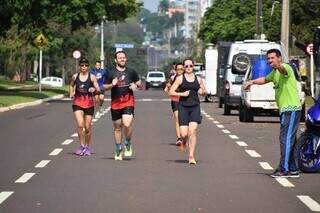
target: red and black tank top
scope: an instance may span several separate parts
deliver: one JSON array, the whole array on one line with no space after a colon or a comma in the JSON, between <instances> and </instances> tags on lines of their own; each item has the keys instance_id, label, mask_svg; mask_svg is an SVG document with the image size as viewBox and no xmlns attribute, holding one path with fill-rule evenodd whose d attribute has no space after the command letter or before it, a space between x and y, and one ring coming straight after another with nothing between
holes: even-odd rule
<instances>
[{"instance_id":1,"label":"red and black tank top","mask_svg":"<svg viewBox=\"0 0 320 213\"><path fill-rule=\"evenodd\" d=\"M83 108L89 108L94 106L93 95L93 94L88 91L90 87L93 87L93 82L91 81L91 77L89 72L87 78L84 82L80 80L79 76L80 74L78 73L76 78L75 81L76 90L75 91L75 96L73 102L73 104Z\"/></svg>"}]
</instances>

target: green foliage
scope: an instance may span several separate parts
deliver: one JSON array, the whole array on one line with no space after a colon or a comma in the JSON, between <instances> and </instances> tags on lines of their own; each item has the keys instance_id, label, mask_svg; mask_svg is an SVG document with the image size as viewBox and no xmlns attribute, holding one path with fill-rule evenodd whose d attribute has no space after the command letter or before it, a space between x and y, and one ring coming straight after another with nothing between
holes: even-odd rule
<instances>
[{"instance_id":1,"label":"green foliage","mask_svg":"<svg viewBox=\"0 0 320 213\"><path fill-rule=\"evenodd\" d=\"M205 42L215 43L220 40L233 41L253 38L255 33L256 11L256 1L250 0L216 0L211 8L206 12L201 24L200 30L198 36ZM306 0L291 0L291 35L295 36L297 40L305 44L311 42L313 38L313 31L316 26L320 25L320 6L318 0L304 1ZM266 35L268 40L275 41L280 41L281 21L281 4L270 1L263 1L263 31ZM271 17L272 5L275 6Z\"/></svg>"}]
</instances>

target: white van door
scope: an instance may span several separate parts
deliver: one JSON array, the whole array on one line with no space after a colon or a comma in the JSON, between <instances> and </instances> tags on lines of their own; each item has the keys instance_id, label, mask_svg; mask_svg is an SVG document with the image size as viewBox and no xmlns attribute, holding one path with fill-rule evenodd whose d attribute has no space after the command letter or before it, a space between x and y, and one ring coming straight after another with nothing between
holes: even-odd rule
<instances>
[{"instance_id":1,"label":"white van door","mask_svg":"<svg viewBox=\"0 0 320 213\"><path fill-rule=\"evenodd\" d=\"M216 95L217 91L217 79L218 59L218 50L215 48L211 48L213 47L206 49L205 54L205 72L204 81L207 92L211 95Z\"/></svg>"}]
</instances>

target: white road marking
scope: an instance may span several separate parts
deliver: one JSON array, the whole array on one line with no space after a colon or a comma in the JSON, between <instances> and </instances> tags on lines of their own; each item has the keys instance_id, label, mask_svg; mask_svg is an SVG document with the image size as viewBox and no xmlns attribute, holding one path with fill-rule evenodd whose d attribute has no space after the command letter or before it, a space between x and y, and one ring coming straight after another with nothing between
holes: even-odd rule
<instances>
[{"instance_id":1,"label":"white road marking","mask_svg":"<svg viewBox=\"0 0 320 213\"><path fill-rule=\"evenodd\" d=\"M97 122L99 120L97 119L92 119L92 122Z\"/></svg>"},{"instance_id":2,"label":"white road marking","mask_svg":"<svg viewBox=\"0 0 320 213\"><path fill-rule=\"evenodd\" d=\"M213 121L214 119L215 118L209 117L208 119Z\"/></svg>"},{"instance_id":3,"label":"white road marking","mask_svg":"<svg viewBox=\"0 0 320 213\"><path fill-rule=\"evenodd\" d=\"M294 187L294 186L288 179L281 177L277 177L279 178L274 178L284 187Z\"/></svg>"},{"instance_id":4,"label":"white road marking","mask_svg":"<svg viewBox=\"0 0 320 213\"><path fill-rule=\"evenodd\" d=\"M145 102L149 102L154 100L152 99L141 99L141 101Z\"/></svg>"},{"instance_id":5,"label":"white road marking","mask_svg":"<svg viewBox=\"0 0 320 213\"><path fill-rule=\"evenodd\" d=\"M260 166L265 170L273 170L273 167L267 162L259 162Z\"/></svg>"},{"instance_id":6,"label":"white road marking","mask_svg":"<svg viewBox=\"0 0 320 213\"><path fill-rule=\"evenodd\" d=\"M320 212L320 204L311 198L311 197L303 195L298 195L297 197L312 211L316 212Z\"/></svg>"},{"instance_id":7,"label":"white road marking","mask_svg":"<svg viewBox=\"0 0 320 213\"><path fill-rule=\"evenodd\" d=\"M78 137L78 135L79 134L75 133L70 136L72 137Z\"/></svg>"},{"instance_id":8,"label":"white road marking","mask_svg":"<svg viewBox=\"0 0 320 213\"><path fill-rule=\"evenodd\" d=\"M53 150L49 155L51 156L55 156L59 154L63 149L61 148L57 148Z\"/></svg>"},{"instance_id":9,"label":"white road marking","mask_svg":"<svg viewBox=\"0 0 320 213\"><path fill-rule=\"evenodd\" d=\"M232 139L239 139L239 137L235 135L230 135L228 136Z\"/></svg>"},{"instance_id":10,"label":"white road marking","mask_svg":"<svg viewBox=\"0 0 320 213\"><path fill-rule=\"evenodd\" d=\"M4 191L0 193L0 205L2 203L14 193L13 191Z\"/></svg>"},{"instance_id":11,"label":"white road marking","mask_svg":"<svg viewBox=\"0 0 320 213\"><path fill-rule=\"evenodd\" d=\"M210 118L208 117L212 117L210 115L206 114L205 117Z\"/></svg>"},{"instance_id":12,"label":"white road marking","mask_svg":"<svg viewBox=\"0 0 320 213\"><path fill-rule=\"evenodd\" d=\"M73 139L67 139L61 144L64 145L68 145L72 143L73 141Z\"/></svg>"},{"instance_id":13,"label":"white road marking","mask_svg":"<svg viewBox=\"0 0 320 213\"><path fill-rule=\"evenodd\" d=\"M219 124L221 122L217 121L213 121L214 124Z\"/></svg>"},{"instance_id":14,"label":"white road marking","mask_svg":"<svg viewBox=\"0 0 320 213\"><path fill-rule=\"evenodd\" d=\"M220 124L216 126L219 128L224 128L224 126Z\"/></svg>"},{"instance_id":15,"label":"white road marking","mask_svg":"<svg viewBox=\"0 0 320 213\"><path fill-rule=\"evenodd\" d=\"M258 158L262 156L254 150L244 150L248 153L246 154L250 154L248 155L254 158Z\"/></svg>"},{"instance_id":16,"label":"white road marking","mask_svg":"<svg viewBox=\"0 0 320 213\"><path fill-rule=\"evenodd\" d=\"M171 99L161 99L161 101L171 101Z\"/></svg>"},{"instance_id":17,"label":"white road marking","mask_svg":"<svg viewBox=\"0 0 320 213\"><path fill-rule=\"evenodd\" d=\"M222 132L228 134L232 133L228 130L226 129L225 129L223 129Z\"/></svg>"},{"instance_id":18,"label":"white road marking","mask_svg":"<svg viewBox=\"0 0 320 213\"><path fill-rule=\"evenodd\" d=\"M246 147L248 146L247 143L246 143L243 141L236 141L236 142L239 146Z\"/></svg>"},{"instance_id":19,"label":"white road marking","mask_svg":"<svg viewBox=\"0 0 320 213\"><path fill-rule=\"evenodd\" d=\"M43 168L52 160L43 160L39 162L35 167L36 168Z\"/></svg>"},{"instance_id":20,"label":"white road marking","mask_svg":"<svg viewBox=\"0 0 320 213\"><path fill-rule=\"evenodd\" d=\"M24 174L19 178L14 182L16 183L25 183L32 178L35 174L36 173L26 173Z\"/></svg>"}]
</instances>

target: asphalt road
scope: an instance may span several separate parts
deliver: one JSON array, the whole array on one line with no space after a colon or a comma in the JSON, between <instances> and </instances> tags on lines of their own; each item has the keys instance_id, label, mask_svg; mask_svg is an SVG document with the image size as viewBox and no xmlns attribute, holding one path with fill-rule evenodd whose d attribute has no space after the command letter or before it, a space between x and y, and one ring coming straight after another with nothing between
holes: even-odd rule
<instances>
[{"instance_id":1,"label":"asphalt road","mask_svg":"<svg viewBox=\"0 0 320 213\"><path fill-rule=\"evenodd\" d=\"M187 165L188 154L180 151L174 144L175 136L170 104L167 96L162 91L151 90L136 92L137 101L135 114L133 142L134 156L123 161L114 161L114 144L111 117L109 111L94 123L93 142L93 155L88 157L77 157L73 153L79 145L77 137L71 137L75 132L75 125L70 100L52 101L41 105L3 113L0 114L0 172L0 213L33 212L51 212L55 213L66 212L74 213L81 212L102 213L109 212L176 212L190 213L199 212L236 212L240 213L255 212L267 212L296 213L320 211L320 174L303 174L297 179L285 179L280 182L268 176L277 165L280 156L278 137L279 125L277 117L259 117L255 123L239 123L236 110L232 116L222 116L222 109L217 108L217 103L202 103L203 119L198 132L198 144L196 154L197 166ZM41 162L38 168L34 167Z\"/></svg>"}]
</instances>

